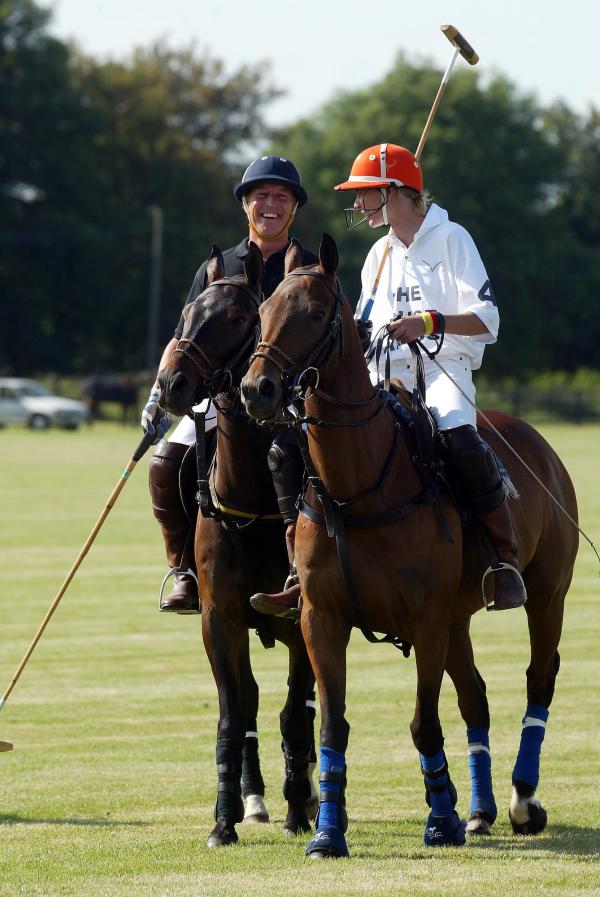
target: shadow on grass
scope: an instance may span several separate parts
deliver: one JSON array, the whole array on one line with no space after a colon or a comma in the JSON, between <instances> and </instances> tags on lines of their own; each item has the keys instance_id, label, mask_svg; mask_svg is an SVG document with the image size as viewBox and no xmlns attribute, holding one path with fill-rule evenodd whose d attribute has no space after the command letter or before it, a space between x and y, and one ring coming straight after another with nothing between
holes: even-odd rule
<instances>
[{"instance_id":1,"label":"shadow on grass","mask_svg":"<svg viewBox=\"0 0 600 897\"><path fill-rule=\"evenodd\" d=\"M492 831L491 835L468 837L465 845L456 848L460 851L470 851L474 857L479 851L483 857L488 851L499 851L511 853L542 853L560 855L570 855L586 857L599 857L598 828L552 824L542 834L523 836ZM382 823L375 821L361 821L347 838L352 844L354 855L359 854L362 859L379 860L389 860L391 856L416 858L431 859L438 855L438 849L425 847L422 843L422 827L415 827L414 841L409 830L405 827L398 831L399 847L382 857L381 848L382 835L386 839L390 834L390 823L387 819L382 833Z\"/></svg>"},{"instance_id":2,"label":"shadow on grass","mask_svg":"<svg viewBox=\"0 0 600 897\"><path fill-rule=\"evenodd\" d=\"M65 825L99 827L144 827L149 825L150 823L137 820L128 820L122 821L104 818L89 818L75 817L53 818L36 818L21 816L17 814L2 814L0 811L0 825L28 825L32 826L45 825Z\"/></svg>"}]
</instances>

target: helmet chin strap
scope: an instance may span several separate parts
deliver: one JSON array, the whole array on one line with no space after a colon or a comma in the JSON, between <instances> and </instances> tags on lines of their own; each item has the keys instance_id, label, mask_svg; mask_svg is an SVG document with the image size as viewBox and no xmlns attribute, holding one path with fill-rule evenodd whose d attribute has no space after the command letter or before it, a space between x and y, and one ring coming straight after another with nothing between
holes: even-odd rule
<instances>
[{"instance_id":1,"label":"helmet chin strap","mask_svg":"<svg viewBox=\"0 0 600 897\"><path fill-rule=\"evenodd\" d=\"M289 229L294 218L299 204L297 200L286 222L280 230L276 234L269 236L264 235L260 233L256 226L254 217L247 203L245 195L242 198L242 205L247 216L250 230L258 236L262 242L271 242L276 240Z\"/></svg>"}]
</instances>

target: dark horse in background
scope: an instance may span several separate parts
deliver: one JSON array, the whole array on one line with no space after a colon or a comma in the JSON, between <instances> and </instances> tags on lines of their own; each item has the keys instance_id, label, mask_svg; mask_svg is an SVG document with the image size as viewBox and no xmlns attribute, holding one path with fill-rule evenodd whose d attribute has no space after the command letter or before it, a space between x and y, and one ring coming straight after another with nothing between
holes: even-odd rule
<instances>
[{"instance_id":1,"label":"dark horse in background","mask_svg":"<svg viewBox=\"0 0 600 897\"><path fill-rule=\"evenodd\" d=\"M328 492L336 540L329 537L315 492L309 487L296 533L296 560L303 596L301 625L318 684L321 708L321 796L317 832L306 849L314 857L346 856L345 759L349 729L345 716L346 650L352 626L362 626L361 612L370 629L402 638L414 646L417 675L417 700L410 731L421 760L430 812L423 839L427 845L464 844L465 831L455 810L456 792L449 775L438 712L439 692L445 669L457 689L460 712L467 726L472 780L471 818L467 830L486 832L496 817L489 746L489 714L485 685L475 665L469 630L470 616L482 607L482 572L490 565L477 523L463 533L460 515L448 496L442 498L443 514L452 542L443 533L432 502L414 464L406 435L385 394L372 386L350 310L336 280L338 257L334 241L324 234L318 267L303 268L293 248L287 251L285 279L261 309L262 338L241 388L247 411L264 421L281 419L289 400L289 384L303 388L309 450L316 476ZM538 784L540 750L559 666L558 650L565 598L571 580L579 533L539 484L483 421L478 422L480 433L502 459L521 498L511 501L511 514L520 545L520 564L529 597L525 606L532 652L527 674L527 705L513 778L513 792L509 813L515 834L542 831L547 817L534 795ZM489 419L574 519L578 516L575 495L569 476L557 455L531 426L505 414L488 412ZM336 544L344 528L355 602L343 579Z\"/></svg>"},{"instance_id":2,"label":"dark horse in background","mask_svg":"<svg viewBox=\"0 0 600 897\"><path fill-rule=\"evenodd\" d=\"M141 374L112 376L104 375L96 375L83 381L80 394L82 399L89 408L91 422L102 417L101 405L106 402L113 403L119 405L121 410L121 419L123 423L138 423L139 390L143 386L150 386L152 381L146 373Z\"/></svg>"},{"instance_id":3,"label":"dark horse in background","mask_svg":"<svg viewBox=\"0 0 600 897\"><path fill-rule=\"evenodd\" d=\"M252 243L245 264L246 277L223 278L223 256L215 248L208 264L208 288L184 310L185 325L183 335L166 367L159 372L163 406L182 415L204 398L213 397L217 410L217 439L216 460L210 481L209 516L198 515L195 549L202 614L202 636L218 690L219 716L216 751L218 786L215 814L216 824L208 840L209 846L227 845L239 840L234 826L245 817L240 788L247 721L257 718L258 688L250 669L248 628L261 627L261 638L275 637L289 649L288 697L280 719L285 768L284 795L289 805L283 831L290 834L311 831L307 814L314 815L318 798L311 790L309 763L314 746L313 715L306 709L307 696L314 696L314 678L299 626L284 620L267 620L252 609L248 600L253 591L276 590L288 572L284 529L266 459L273 435L247 417L239 400L239 381L258 338L258 311L263 263L259 250Z\"/></svg>"}]
</instances>

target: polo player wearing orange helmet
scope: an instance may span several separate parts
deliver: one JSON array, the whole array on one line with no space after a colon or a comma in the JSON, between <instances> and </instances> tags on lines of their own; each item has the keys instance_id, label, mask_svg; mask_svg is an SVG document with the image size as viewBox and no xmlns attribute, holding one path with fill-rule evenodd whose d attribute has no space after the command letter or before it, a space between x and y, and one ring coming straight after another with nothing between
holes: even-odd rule
<instances>
[{"instance_id":1,"label":"polo player wearing orange helmet","mask_svg":"<svg viewBox=\"0 0 600 897\"><path fill-rule=\"evenodd\" d=\"M481 439L476 431L475 389L471 373L480 367L485 345L496 341L499 323L498 309L487 273L472 238L463 227L449 220L447 212L431 201L423 186L423 176L418 159L408 150L395 144L379 144L363 150L355 159L348 180L333 188L339 191L356 191L353 207L345 209L348 230L366 222L370 228L389 226L389 232L375 243L368 254L362 270L362 293L357 309L357 325L362 336L369 326L376 332L385 327L391 335L391 376L412 390L416 367L408 344L443 332L445 337L438 356L446 374L431 359L424 360L426 400L437 423L443 452L466 500L477 514L495 549L498 562L488 571L494 575L494 608L499 610L522 606L528 597L518 567L518 547L512 527L503 479L493 452ZM289 608L298 606L299 586L273 596L255 595L251 603L262 612L289 615ZM375 359L369 363L373 382L379 380Z\"/></svg>"},{"instance_id":2,"label":"polo player wearing orange helmet","mask_svg":"<svg viewBox=\"0 0 600 897\"><path fill-rule=\"evenodd\" d=\"M437 423L445 455L467 502L475 510L496 551L499 563L494 570L494 609L505 609L524 605L527 595L518 568L518 547L512 528L504 483L494 454L476 431L475 389L471 372L481 366L485 345L496 341L500 316L486 270L471 235L460 225L449 220L447 212L431 201L423 186L423 174L418 160L408 149L392 144L379 144L363 150L354 162L348 179L333 189L356 192L353 208L346 210L348 228L367 222L372 229L389 224L389 233L373 244L362 269L362 291L356 317L371 322L375 332L385 326L392 337L391 374L412 390L416 367L408 343L444 333L442 348L437 356L447 375L431 360L425 359L426 400ZM369 363L374 382L377 378L376 362Z\"/></svg>"}]
</instances>

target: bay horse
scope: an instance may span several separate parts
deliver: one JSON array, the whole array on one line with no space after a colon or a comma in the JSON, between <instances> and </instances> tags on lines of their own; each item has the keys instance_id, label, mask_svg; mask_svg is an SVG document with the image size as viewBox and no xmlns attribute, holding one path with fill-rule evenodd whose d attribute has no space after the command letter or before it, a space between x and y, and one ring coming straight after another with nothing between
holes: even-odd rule
<instances>
[{"instance_id":1,"label":"bay horse","mask_svg":"<svg viewBox=\"0 0 600 897\"><path fill-rule=\"evenodd\" d=\"M288 403L300 392L307 422L307 445L313 470L296 532L296 560L302 592L301 626L318 684L321 708L320 805L317 830L305 852L315 858L347 856L345 799L346 751L350 729L345 718L346 651L352 626L359 626L370 638L373 630L403 639L414 646L417 676L416 707L410 730L420 757L430 811L424 834L425 845L459 845L465 842L465 828L454 808L457 800L444 753L438 703L444 669L448 672L457 690L459 709L467 726L472 784L471 816L467 830L486 833L496 818L489 745L489 711L484 682L475 665L469 630L470 617L482 607L482 573L490 565L478 525L463 532L460 514L447 494L440 497L446 535L435 506L417 471L404 432L383 393L372 386L350 308L337 283L338 252L333 238L323 235L318 266L304 267L293 247L287 253L284 280L260 309L262 337L242 384L242 397L248 412L261 421L285 420ZM481 420L479 431L502 459L521 499L511 501L511 516L519 540L521 568L529 597L526 606L531 652L527 676L527 703L516 764L509 814L515 833L537 833L546 826L546 813L535 797L539 776L539 756L559 666L558 650L565 597L571 580L579 535L540 485ZM574 519L577 515L576 498L568 474L554 451L531 426L506 414L488 412L489 419ZM347 531L338 557L341 530Z\"/></svg>"},{"instance_id":2,"label":"bay horse","mask_svg":"<svg viewBox=\"0 0 600 897\"><path fill-rule=\"evenodd\" d=\"M313 696L314 678L299 626L285 620L267 621L250 607L249 598L254 591L277 588L288 572L283 524L266 458L273 436L246 415L239 403L239 381L258 338L258 311L263 260L255 244L250 244L243 277L224 278L223 255L213 246L207 270L207 289L192 303L184 308L185 327L180 342L158 377L162 392L161 405L180 416L204 399L212 397L217 408L217 449L209 496L205 488L209 516L198 515L195 539L195 553L202 610L202 636L218 690L219 712L216 753L218 784L214 827L208 839L208 846L223 846L239 841L235 826L245 818L241 788L246 761L248 721L256 720L258 688L251 671L248 628L260 626L262 640L277 638L289 649L288 695L280 719L285 768L284 795L289 806L283 829L288 834L310 831L308 815L314 816L318 802L308 770L314 743L312 728L313 716L307 708L307 696ZM259 768L252 774L260 780Z\"/></svg>"}]
</instances>

